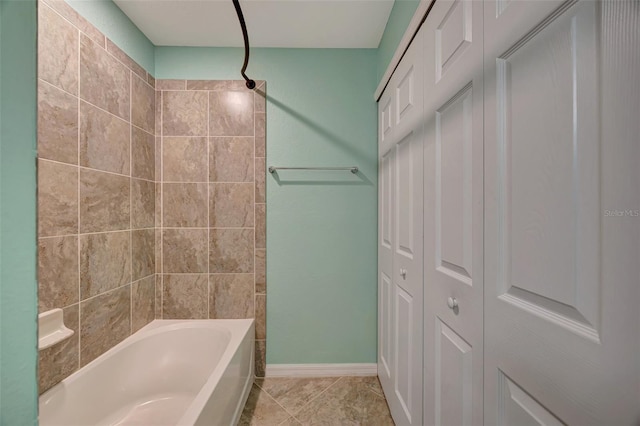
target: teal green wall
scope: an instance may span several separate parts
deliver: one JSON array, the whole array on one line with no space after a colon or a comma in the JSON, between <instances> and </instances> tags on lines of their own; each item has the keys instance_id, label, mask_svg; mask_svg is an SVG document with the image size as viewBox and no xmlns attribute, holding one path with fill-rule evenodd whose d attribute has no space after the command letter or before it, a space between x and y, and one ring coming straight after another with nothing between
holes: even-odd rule
<instances>
[{"instance_id":1,"label":"teal green wall","mask_svg":"<svg viewBox=\"0 0 640 426\"><path fill-rule=\"evenodd\" d=\"M154 76L154 46L150 41L111 0L65 0L70 5L90 22L147 71Z\"/></svg>"},{"instance_id":2,"label":"teal green wall","mask_svg":"<svg viewBox=\"0 0 640 426\"><path fill-rule=\"evenodd\" d=\"M36 325L37 309L36 260L36 109L36 2L32 0L7 1L1 0L0 5L0 122L0 425L32 425L37 423L37 330Z\"/></svg>"},{"instance_id":3,"label":"teal green wall","mask_svg":"<svg viewBox=\"0 0 640 426\"><path fill-rule=\"evenodd\" d=\"M267 81L267 164L285 166L359 166L361 171L357 176L347 172L283 172L267 176L267 363L272 364L335 363L376 363L377 261L377 156L376 105L372 97L376 86L376 49L252 49L248 76ZM184 79L238 79L243 57L242 49L224 48L183 48L157 47L156 52L156 77Z\"/></svg>"},{"instance_id":4,"label":"teal green wall","mask_svg":"<svg viewBox=\"0 0 640 426\"><path fill-rule=\"evenodd\" d=\"M385 72L387 67L391 60L419 4L420 0L396 0L391 12L382 38L378 48L377 71L377 81L379 82Z\"/></svg>"}]
</instances>

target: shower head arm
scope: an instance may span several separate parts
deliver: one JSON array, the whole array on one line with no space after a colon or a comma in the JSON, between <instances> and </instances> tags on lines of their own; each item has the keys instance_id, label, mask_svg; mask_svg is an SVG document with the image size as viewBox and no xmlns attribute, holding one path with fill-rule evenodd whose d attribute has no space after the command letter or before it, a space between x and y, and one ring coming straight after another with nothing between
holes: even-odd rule
<instances>
[{"instance_id":1,"label":"shower head arm","mask_svg":"<svg viewBox=\"0 0 640 426\"><path fill-rule=\"evenodd\" d=\"M248 35L245 21L241 7L238 0L232 0L239 20L243 35L244 41L245 53L244 62L241 71L241 73L246 82L246 86L250 89L254 89L256 85L255 81L251 79L247 76L245 72L248 65L250 52Z\"/></svg>"}]
</instances>

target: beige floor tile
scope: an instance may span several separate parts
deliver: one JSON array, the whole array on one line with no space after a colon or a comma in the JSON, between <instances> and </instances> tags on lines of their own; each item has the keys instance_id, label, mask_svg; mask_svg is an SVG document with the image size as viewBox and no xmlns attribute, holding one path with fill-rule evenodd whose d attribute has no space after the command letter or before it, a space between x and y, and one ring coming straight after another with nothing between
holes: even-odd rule
<instances>
[{"instance_id":1,"label":"beige floor tile","mask_svg":"<svg viewBox=\"0 0 640 426\"><path fill-rule=\"evenodd\" d=\"M276 401L254 384L249 395L247 402L238 424L241 426L253 425L260 426L274 426L278 425L289 418L290 416L283 408L278 405Z\"/></svg>"},{"instance_id":2,"label":"beige floor tile","mask_svg":"<svg viewBox=\"0 0 640 426\"><path fill-rule=\"evenodd\" d=\"M294 415L310 401L337 381L339 377L332 377L328 378L275 378L257 379L255 383L272 397L284 408L290 413Z\"/></svg>"}]
</instances>

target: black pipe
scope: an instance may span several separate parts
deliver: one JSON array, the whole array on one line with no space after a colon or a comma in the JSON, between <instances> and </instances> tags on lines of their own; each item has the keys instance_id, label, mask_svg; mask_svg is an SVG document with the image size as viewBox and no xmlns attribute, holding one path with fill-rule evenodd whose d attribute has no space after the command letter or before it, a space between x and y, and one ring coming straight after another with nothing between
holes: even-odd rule
<instances>
[{"instance_id":1,"label":"black pipe","mask_svg":"<svg viewBox=\"0 0 640 426\"><path fill-rule=\"evenodd\" d=\"M238 0L232 0L238 17L243 34L244 41L245 53L244 62L241 71L241 73L246 82L246 86L250 89L254 89L256 85L255 81L249 78L245 73L247 66L248 66L250 50L249 49L249 42L248 35L244 18L243 13Z\"/></svg>"}]
</instances>

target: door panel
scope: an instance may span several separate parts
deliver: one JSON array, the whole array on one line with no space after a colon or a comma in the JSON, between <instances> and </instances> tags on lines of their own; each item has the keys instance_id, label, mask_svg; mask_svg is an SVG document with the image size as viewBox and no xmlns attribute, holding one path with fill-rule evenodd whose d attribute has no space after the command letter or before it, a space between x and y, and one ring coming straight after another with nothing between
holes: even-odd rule
<instances>
[{"instance_id":1,"label":"door panel","mask_svg":"<svg viewBox=\"0 0 640 426\"><path fill-rule=\"evenodd\" d=\"M485 1L485 169L486 220L485 237L485 424L634 424L640 421L639 397L640 369L637 353L640 343L637 308L639 298L637 253L640 246L640 224L629 217L616 220L606 216L611 206L639 206L640 173L628 158L640 158L637 140L638 120L627 114L640 109L640 92L637 76L640 71L640 2L624 1L519 1L503 2ZM635 252L635 260L630 262L629 251Z\"/></svg>"},{"instance_id":2,"label":"door panel","mask_svg":"<svg viewBox=\"0 0 640 426\"><path fill-rule=\"evenodd\" d=\"M384 198L380 203L380 245L379 338L379 371L381 383L394 420L399 425L422 425L422 384L423 240L423 219L422 215L423 197L423 126L422 122L423 104L423 53L421 40L418 36L409 48L394 74L379 104L380 134L380 196Z\"/></svg>"},{"instance_id":3,"label":"door panel","mask_svg":"<svg viewBox=\"0 0 640 426\"><path fill-rule=\"evenodd\" d=\"M483 19L481 2L460 0L450 1L438 0L425 21L425 56L427 63L425 75L425 197L424 201L425 263L425 351L424 361L425 377L424 391L425 425L481 425L483 416L482 390L483 382L483 308L482 304L483 278L482 238L483 229L483 80L482 41Z\"/></svg>"}]
</instances>

